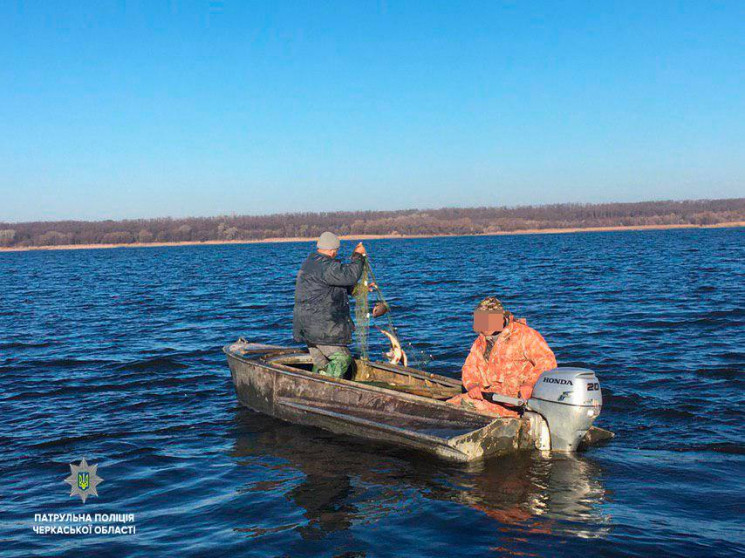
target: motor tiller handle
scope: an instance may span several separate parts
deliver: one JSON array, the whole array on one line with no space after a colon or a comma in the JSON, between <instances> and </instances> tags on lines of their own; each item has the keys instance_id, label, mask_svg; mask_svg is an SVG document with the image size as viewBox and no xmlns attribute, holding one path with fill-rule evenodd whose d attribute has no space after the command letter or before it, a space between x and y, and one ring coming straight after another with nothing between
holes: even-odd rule
<instances>
[{"instance_id":1,"label":"motor tiller handle","mask_svg":"<svg viewBox=\"0 0 745 558\"><path fill-rule=\"evenodd\" d=\"M516 407L523 407L526 405L527 401L519 398L515 398L493 393L486 392L482 392L482 396L483 396L485 400L500 404L505 404Z\"/></svg>"}]
</instances>

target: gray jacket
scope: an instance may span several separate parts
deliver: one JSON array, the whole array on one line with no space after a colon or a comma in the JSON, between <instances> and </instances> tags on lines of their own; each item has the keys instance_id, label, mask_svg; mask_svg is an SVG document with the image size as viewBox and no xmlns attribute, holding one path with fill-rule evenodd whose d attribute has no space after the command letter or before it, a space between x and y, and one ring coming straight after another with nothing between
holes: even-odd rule
<instances>
[{"instance_id":1,"label":"gray jacket","mask_svg":"<svg viewBox=\"0 0 745 558\"><path fill-rule=\"evenodd\" d=\"M317 345L347 345L351 343L353 332L355 328L351 318L348 298L363 272L363 258L359 254L353 253L351 263L346 264L327 256L315 252L310 254L300 269L296 281L295 300L293 322L293 336L296 341Z\"/></svg>"}]
</instances>

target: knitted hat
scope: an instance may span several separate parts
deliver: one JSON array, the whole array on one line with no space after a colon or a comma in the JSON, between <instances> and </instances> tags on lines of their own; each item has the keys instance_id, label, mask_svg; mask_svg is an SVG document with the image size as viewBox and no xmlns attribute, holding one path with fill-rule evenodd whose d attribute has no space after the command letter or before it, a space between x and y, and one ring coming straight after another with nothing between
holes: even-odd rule
<instances>
[{"instance_id":1,"label":"knitted hat","mask_svg":"<svg viewBox=\"0 0 745 558\"><path fill-rule=\"evenodd\" d=\"M334 250L339 249L340 245L340 241L338 237L333 232L326 232L322 233L317 242L317 248L324 250Z\"/></svg>"}]
</instances>

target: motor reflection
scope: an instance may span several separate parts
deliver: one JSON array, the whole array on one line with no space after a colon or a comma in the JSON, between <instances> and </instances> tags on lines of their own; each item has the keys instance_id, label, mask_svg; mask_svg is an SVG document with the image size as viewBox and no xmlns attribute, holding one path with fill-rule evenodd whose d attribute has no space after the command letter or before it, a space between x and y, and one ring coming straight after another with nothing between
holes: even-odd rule
<instances>
[{"instance_id":1,"label":"motor reflection","mask_svg":"<svg viewBox=\"0 0 745 558\"><path fill-rule=\"evenodd\" d=\"M580 454L551 454L547 452L524 452L487 461L476 471L461 475L454 475L455 483L458 488L456 500L479 510L501 523L508 524L522 523L531 530L547 533L568 532L585 537L598 537L606 534L610 518L606 514L602 505L606 499L606 492L602 480L602 471L598 464Z\"/></svg>"}]
</instances>

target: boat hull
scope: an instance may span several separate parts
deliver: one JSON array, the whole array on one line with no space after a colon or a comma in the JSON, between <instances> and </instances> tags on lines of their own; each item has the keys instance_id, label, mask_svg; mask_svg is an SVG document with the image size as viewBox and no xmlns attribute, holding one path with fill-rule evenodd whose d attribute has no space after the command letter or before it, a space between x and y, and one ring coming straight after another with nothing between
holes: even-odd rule
<instances>
[{"instance_id":1,"label":"boat hull","mask_svg":"<svg viewBox=\"0 0 745 558\"><path fill-rule=\"evenodd\" d=\"M466 462L516 451L535 449L535 438L529 417L497 418L456 407L437 399L460 390L460 383L452 379L386 363L358 363L352 377L355 381L327 377L311 372L309 356L292 349L276 348L253 351L230 346L225 348L233 382L239 402L252 410L296 424L317 427L334 433L429 453L448 460ZM369 379L397 384L398 391L363 382ZM424 397L420 393L433 393L433 397Z\"/></svg>"}]
</instances>

